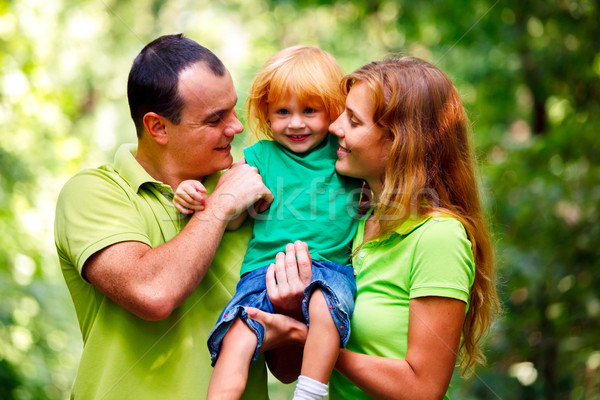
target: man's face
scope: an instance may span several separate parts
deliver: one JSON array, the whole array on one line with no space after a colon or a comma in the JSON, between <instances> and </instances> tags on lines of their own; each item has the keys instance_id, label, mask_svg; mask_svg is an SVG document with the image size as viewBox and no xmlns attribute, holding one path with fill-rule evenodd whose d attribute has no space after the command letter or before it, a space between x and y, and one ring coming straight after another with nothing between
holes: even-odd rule
<instances>
[{"instance_id":1,"label":"man's face","mask_svg":"<svg viewBox=\"0 0 600 400\"><path fill-rule=\"evenodd\" d=\"M237 101L237 97L231 76L228 71L221 77L215 75L202 63L198 63L180 72L178 89L184 104L181 116L181 122L176 126L168 120L165 125L168 137L167 150L177 168L179 179L200 179L217 171L227 168L232 164L231 145L235 134L241 133L243 129L234 109Z\"/></svg>"}]
</instances>

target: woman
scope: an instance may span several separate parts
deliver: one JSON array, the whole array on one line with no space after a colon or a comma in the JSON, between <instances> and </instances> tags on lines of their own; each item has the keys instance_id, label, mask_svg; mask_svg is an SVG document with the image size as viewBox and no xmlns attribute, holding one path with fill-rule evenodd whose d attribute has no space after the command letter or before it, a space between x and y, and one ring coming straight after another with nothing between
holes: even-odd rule
<instances>
[{"instance_id":1,"label":"woman","mask_svg":"<svg viewBox=\"0 0 600 400\"><path fill-rule=\"evenodd\" d=\"M468 122L457 92L449 78L435 66L415 58L405 57L370 63L344 78L342 85L347 95L345 111L329 128L339 139L337 172L364 180L374 195L371 209L361 221L354 241L353 262L358 290L355 311L351 321L351 335L346 349L341 350L330 384L330 399L390 398L399 399L445 399L458 353L460 357L461 372L465 373L485 360L478 343L489 328L493 314L499 307L496 291L493 252L480 204L474 172L474 160L468 137ZM290 271L290 256L277 259L277 278L285 283L283 270ZM307 257L297 245L298 259Z\"/></svg>"}]
</instances>

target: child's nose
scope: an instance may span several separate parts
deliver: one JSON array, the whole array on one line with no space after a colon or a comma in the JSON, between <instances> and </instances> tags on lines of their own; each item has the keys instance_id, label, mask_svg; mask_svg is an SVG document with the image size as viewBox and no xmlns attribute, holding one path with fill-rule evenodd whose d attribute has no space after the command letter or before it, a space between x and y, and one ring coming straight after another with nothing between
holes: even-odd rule
<instances>
[{"instance_id":1,"label":"child's nose","mask_svg":"<svg viewBox=\"0 0 600 400\"><path fill-rule=\"evenodd\" d=\"M294 129L306 127L304 121L302 117L298 115L293 115L290 120L289 127Z\"/></svg>"}]
</instances>

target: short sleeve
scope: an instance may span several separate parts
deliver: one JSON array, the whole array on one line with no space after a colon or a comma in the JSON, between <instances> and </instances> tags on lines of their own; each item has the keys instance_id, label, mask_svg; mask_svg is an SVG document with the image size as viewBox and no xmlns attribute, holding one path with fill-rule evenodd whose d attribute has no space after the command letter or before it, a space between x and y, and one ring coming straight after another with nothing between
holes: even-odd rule
<instances>
[{"instance_id":1,"label":"short sleeve","mask_svg":"<svg viewBox=\"0 0 600 400\"><path fill-rule=\"evenodd\" d=\"M244 157L247 164L256 168L259 170L259 174L263 172L261 166L268 164L264 158L268 157L267 153L269 146L268 146L270 141L263 140L258 142L251 146L244 148Z\"/></svg>"},{"instance_id":2,"label":"short sleeve","mask_svg":"<svg viewBox=\"0 0 600 400\"><path fill-rule=\"evenodd\" d=\"M259 142L255 144L244 149L244 158L246 159L246 163L251 166L256 168L260 171L259 158L257 153L260 152L261 142Z\"/></svg>"},{"instance_id":3,"label":"short sleeve","mask_svg":"<svg viewBox=\"0 0 600 400\"><path fill-rule=\"evenodd\" d=\"M471 243L462 224L458 220L451 218L434 218L422 227L422 232L416 231L421 235L416 246L410 276L410 298L429 296L449 297L461 300L468 304L470 291L474 278L474 261Z\"/></svg>"},{"instance_id":4,"label":"short sleeve","mask_svg":"<svg viewBox=\"0 0 600 400\"><path fill-rule=\"evenodd\" d=\"M143 218L137 210L126 189L117 184L116 179L121 179L105 171L99 170L87 170L76 175L67 182L60 193L57 204L55 223L55 242L59 256L64 261L76 267L80 274L87 259L96 252L113 244L125 241L138 241L150 245L150 240L146 231L146 225Z\"/></svg>"}]
</instances>

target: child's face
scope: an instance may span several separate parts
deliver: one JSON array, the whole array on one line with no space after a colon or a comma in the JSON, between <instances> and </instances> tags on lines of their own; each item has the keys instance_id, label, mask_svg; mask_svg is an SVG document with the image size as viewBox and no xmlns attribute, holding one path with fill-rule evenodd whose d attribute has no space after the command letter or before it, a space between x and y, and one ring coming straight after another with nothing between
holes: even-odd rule
<instances>
[{"instance_id":1,"label":"child's face","mask_svg":"<svg viewBox=\"0 0 600 400\"><path fill-rule=\"evenodd\" d=\"M328 133L328 127L330 123L329 116L323 105L318 102L309 104L301 104L293 94L289 98L282 100L275 104L269 104L268 109L268 116L274 140L294 152L299 153L305 152L319 145L326 137Z\"/></svg>"}]
</instances>

